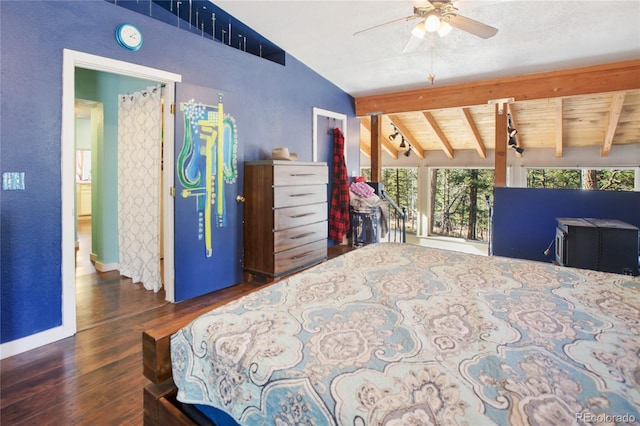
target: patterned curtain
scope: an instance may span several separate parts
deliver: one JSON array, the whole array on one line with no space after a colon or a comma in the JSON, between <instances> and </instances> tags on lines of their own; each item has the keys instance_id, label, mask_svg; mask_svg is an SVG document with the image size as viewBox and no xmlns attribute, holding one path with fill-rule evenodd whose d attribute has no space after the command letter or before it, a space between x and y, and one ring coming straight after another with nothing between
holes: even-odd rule
<instances>
[{"instance_id":1,"label":"patterned curtain","mask_svg":"<svg viewBox=\"0 0 640 426\"><path fill-rule=\"evenodd\" d=\"M142 282L145 288L157 292L162 287L160 271L160 171L161 131L161 87L157 86L131 94L119 95L118 126L118 225L120 274L131 278L134 283Z\"/></svg>"}]
</instances>

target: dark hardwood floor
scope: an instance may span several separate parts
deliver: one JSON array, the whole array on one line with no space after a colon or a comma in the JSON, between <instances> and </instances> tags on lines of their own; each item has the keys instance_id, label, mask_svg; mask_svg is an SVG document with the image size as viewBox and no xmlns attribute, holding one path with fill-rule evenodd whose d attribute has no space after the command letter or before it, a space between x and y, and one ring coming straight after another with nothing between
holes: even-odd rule
<instances>
[{"instance_id":1,"label":"dark hardwood floor","mask_svg":"<svg viewBox=\"0 0 640 426\"><path fill-rule=\"evenodd\" d=\"M131 279L120 275L119 271L97 272L90 259L91 245L91 221L78 221L78 237L79 247L76 251L76 322L78 331L86 330L95 326L124 316L137 314L143 311L156 308L167 303L164 288L156 293L146 290L141 283L132 283Z\"/></svg>"},{"instance_id":2,"label":"dark hardwood floor","mask_svg":"<svg viewBox=\"0 0 640 426\"><path fill-rule=\"evenodd\" d=\"M142 375L141 332L159 326L170 320L194 313L214 303L237 298L239 294L254 288L256 284L244 283L177 304L165 303L163 295L144 290L141 285L121 280L117 273L97 273L82 258L77 261L78 333L74 336L0 361L0 425L141 425L143 417L142 401L143 387L149 383ZM336 246L329 250L330 258L349 250L344 246Z\"/></svg>"}]
</instances>

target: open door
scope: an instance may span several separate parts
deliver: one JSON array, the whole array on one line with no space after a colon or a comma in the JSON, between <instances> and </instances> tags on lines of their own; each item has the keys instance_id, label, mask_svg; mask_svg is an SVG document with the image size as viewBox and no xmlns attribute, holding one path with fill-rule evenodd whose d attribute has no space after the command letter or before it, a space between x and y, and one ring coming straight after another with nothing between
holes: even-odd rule
<instances>
[{"instance_id":1,"label":"open door","mask_svg":"<svg viewBox=\"0 0 640 426\"><path fill-rule=\"evenodd\" d=\"M243 231L242 206L237 199L243 189L242 170L242 151L238 146L238 129L233 114L238 104L232 95L218 90L180 83L176 84L174 173L175 179L175 301L182 301L242 282Z\"/></svg>"}]
</instances>

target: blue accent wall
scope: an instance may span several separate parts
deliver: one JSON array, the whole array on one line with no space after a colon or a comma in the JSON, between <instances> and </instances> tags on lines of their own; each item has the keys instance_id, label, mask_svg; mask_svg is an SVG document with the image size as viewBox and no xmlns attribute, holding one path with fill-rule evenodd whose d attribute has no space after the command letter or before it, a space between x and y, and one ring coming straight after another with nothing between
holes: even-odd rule
<instances>
[{"instance_id":1,"label":"blue accent wall","mask_svg":"<svg viewBox=\"0 0 640 426\"><path fill-rule=\"evenodd\" d=\"M62 316L61 247L61 157L62 61L63 49L70 49L181 74L184 82L223 90L238 96L242 109L233 113L240 124L238 130L245 161L261 159L269 155L273 147L285 145L298 154L301 161L310 161L312 145L312 108L317 107L346 114L349 118L350 143L347 149L350 171L359 167L358 122L354 115L353 98L294 58L286 56L286 67L257 57L102 0L74 1L4 1L0 2L1 85L0 116L0 172L26 172L24 191L0 191L0 267L1 289L0 296L1 342L7 342L61 325ZM134 23L143 31L144 44L138 52L126 51L117 44L114 35L115 27L122 22ZM34 24L33 11L41 18Z\"/></svg>"},{"instance_id":2,"label":"blue accent wall","mask_svg":"<svg viewBox=\"0 0 640 426\"><path fill-rule=\"evenodd\" d=\"M640 228L640 192L624 192L556 189L508 188L494 188L493 255L550 262L554 259L554 249L549 256L544 256L544 251L554 239L558 217L582 217L621 220Z\"/></svg>"}]
</instances>

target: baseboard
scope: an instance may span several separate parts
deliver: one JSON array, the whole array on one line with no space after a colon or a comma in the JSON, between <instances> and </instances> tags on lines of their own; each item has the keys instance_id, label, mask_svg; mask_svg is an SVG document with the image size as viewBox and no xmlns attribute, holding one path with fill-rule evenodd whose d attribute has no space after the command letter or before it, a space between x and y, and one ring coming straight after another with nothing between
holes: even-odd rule
<instances>
[{"instance_id":1,"label":"baseboard","mask_svg":"<svg viewBox=\"0 0 640 426\"><path fill-rule=\"evenodd\" d=\"M90 259L91 261L94 265L95 269L99 272L106 272L119 269L119 263L111 262L113 263L103 263L98 261L97 259L98 255L94 253L90 253Z\"/></svg>"},{"instance_id":2,"label":"baseboard","mask_svg":"<svg viewBox=\"0 0 640 426\"><path fill-rule=\"evenodd\" d=\"M99 272L106 272L116 270L120 269L119 268L119 263L113 263L115 262L109 263L101 263L103 262L94 261L94 265L95 269Z\"/></svg>"},{"instance_id":3,"label":"baseboard","mask_svg":"<svg viewBox=\"0 0 640 426\"><path fill-rule=\"evenodd\" d=\"M68 327L60 326L22 338L7 342L0 345L0 359L4 359L45 345L71 336L75 334L75 323L73 327Z\"/></svg>"}]
</instances>

